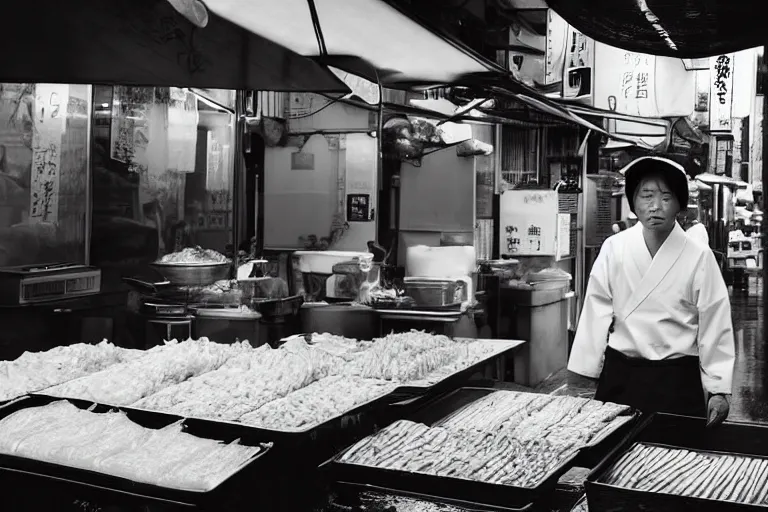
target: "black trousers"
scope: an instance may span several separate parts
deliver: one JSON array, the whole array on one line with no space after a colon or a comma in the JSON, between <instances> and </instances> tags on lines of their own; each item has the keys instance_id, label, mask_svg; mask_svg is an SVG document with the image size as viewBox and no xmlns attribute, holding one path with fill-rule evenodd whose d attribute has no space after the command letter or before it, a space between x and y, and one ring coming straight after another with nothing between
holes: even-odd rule
<instances>
[{"instance_id":1,"label":"black trousers","mask_svg":"<svg viewBox=\"0 0 768 512\"><path fill-rule=\"evenodd\" d=\"M646 413L658 412L699 417L706 417L706 406L704 390L701 382L700 363L698 357L687 356L679 358L656 361L629 357L614 349L607 347L603 368L594 399L628 405Z\"/></svg>"}]
</instances>

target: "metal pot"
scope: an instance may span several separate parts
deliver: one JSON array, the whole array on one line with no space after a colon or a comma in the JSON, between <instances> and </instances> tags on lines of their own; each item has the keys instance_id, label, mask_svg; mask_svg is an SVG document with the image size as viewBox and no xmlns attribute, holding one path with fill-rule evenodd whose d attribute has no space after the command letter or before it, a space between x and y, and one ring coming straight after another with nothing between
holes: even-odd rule
<instances>
[{"instance_id":1,"label":"metal pot","mask_svg":"<svg viewBox=\"0 0 768 512\"><path fill-rule=\"evenodd\" d=\"M179 286L207 286L221 280L228 278L231 270L231 263L192 264L177 264L156 262L150 266L161 273L171 284Z\"/></svg>"}]
</instances>

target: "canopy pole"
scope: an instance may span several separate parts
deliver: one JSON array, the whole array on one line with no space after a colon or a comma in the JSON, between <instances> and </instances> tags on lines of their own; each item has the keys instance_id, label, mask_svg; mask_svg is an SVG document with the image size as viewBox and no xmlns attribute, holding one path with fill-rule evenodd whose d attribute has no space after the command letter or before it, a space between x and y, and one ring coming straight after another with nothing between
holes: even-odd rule
<instances>
[{"instance_id":1,"label":"canopy pole","mask_svg":"<svg viewBox=\"0 0 768 512\"><path fill-rule=\"evenodd\" d=\"M239 247L245 236L241 231L246 225L245 220L247 200L245 186L245 174L246 170L245 161L244 138L250 136L246 121L245 90L236 90L234 130L236 135L234 139L234 151L233 180L232 227L233 259L235 271L235 275L240 264L239 257Z\"/></svg>"},{"instance_id":2,"label":"canopy pole","mask_svg":"<svg viewBox=\"0 0 768 512\"><path fill-rule=\"evenodd\" d=\"M765 187L768 182L768 84L768 73L761 73L762 80L763 102L762 137L762 148L761 181L763 193L762 194L762 209L765 215L766 203ZM768 288L765 286L768 281L768 266L763 256L762 269L762 293L763 323L768 315ZM768 220L763 219L761 223L761 247L763 250L768 243ZM768 61L768 44L763 49L762 62L759 64L764 72ZM768 342L768 334L766 330L765 324L763 324L763 336L764 342Z\"/></svg>"}]
</instances>

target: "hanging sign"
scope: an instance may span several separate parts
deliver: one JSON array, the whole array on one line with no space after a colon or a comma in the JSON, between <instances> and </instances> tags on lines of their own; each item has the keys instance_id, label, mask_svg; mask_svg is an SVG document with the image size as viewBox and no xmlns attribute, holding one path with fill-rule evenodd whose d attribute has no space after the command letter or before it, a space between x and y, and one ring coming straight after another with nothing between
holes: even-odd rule
<instances>
[{"instance_id":1,"label":"hanging sign","mask_svg":"<svg viewBox=\"0 0 768 512\"><path fill-rule=\"evenodd\" d=\"M567 32L563 78L563 84L562 97L568 99L578 99L583 103L591 104L593 100L592 95L593 91L592 76L595 42L569 25Z\"/></svg>"},{"instance_id":2,"label":"hanging sign","mask_svg":"<svg viewBox=\"0 0 768 512\"><path fill-rule=\"evenodd\" d=\"M595 43L595 61L599 61L600 65L595 68L594 86L595 90L595 107L610 110L618 113L643 117L659 117L655 91L657 58L655 56L622 50L602 44Z\"/></svg>"},{"instance_id":3,"label":"hanging sign","mask_svg":"<svg viewBox=\"0 0 768 512\"><path fill-rule=\"evenodd\" d=\"M31 223L49 222L54 224L58 219L58 210L62 136L66 128L67 107L69 100L69 86L60 84L37 84L36 88L33 145L33 154L30 190L30 210L29 219Z\"/></svg>"},{"instance_id":4,"label":"hanging sign","mask_svg":"<svg viewBox=\"0 0 768 512\"><path fill-rule=\"evenodd\" d=\"M710 58L710 93L709 97L710 103L709 113L710 119L710 131L731 131L732 127L733 79L734 66L735 60L735 54L728 54Z\"/></svg>"},{"instance_id":5,"label":"hanging sign","mask_svg":"<svg viewBox=\"0 0 768 512\"><path fill-rule=\"evenodd\" d=\"M569 24L552 9L548 9L547 16L546 57L545 70L545 84L548 85L563 81L563 74L565 67L565 60L566 42L569 30Z\"/></svg>"}]
</instances>

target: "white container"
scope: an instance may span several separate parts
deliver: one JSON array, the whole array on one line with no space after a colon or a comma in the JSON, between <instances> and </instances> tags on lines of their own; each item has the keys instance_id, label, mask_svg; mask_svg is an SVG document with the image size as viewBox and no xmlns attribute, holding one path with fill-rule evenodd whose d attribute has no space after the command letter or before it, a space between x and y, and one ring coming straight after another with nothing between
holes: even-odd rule
<instances>
[{"instance_id":1,"label":"white container","mask_svg":"<svg viewBox=\"0 0 768 512\"><path fill-rule=\"evenodd\" d=\"M297 251L293 253L293 257L298 260L298 264L299 270L303 273L313 273L331 275L333 266L339 263L357 259L363 262L363 266L370 267L374 254L367 252L337 251Z\"/></svg>"},{"instance_id":2,"label":"white container","mask_svg":"<svg viewBox=\"0 0 768 512\"><path fill-rule=\"evenodd\" d=\"M432 247L420 245L407 248L406 254L406 275L410 277L418 277L449 278L469 276L474 272L476 265L476 255L474 246L460 246Z\"/></svg>"}]
</instances>

